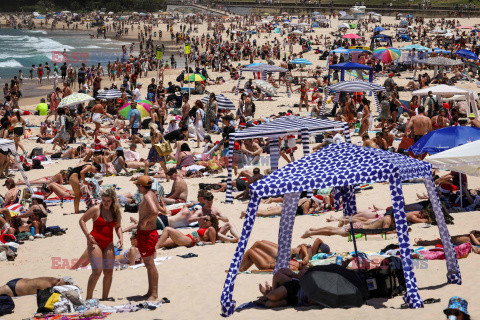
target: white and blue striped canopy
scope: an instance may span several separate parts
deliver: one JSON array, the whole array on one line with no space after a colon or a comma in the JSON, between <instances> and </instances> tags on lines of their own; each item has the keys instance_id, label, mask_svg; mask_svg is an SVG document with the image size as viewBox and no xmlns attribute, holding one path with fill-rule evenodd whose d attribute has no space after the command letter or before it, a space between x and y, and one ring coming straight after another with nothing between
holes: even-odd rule
<instances>
[{"instance_id":1,"label":"white and blue striped canopy","mask_svg":"<svg viewBox=\"0 0 480 320\"><path fill-rule=\"evenodd\" d=\"M345 126L345 123L339 121L335 121L327 119L306 118L295 116L284 116L273 121L252 127L230 134L230 140L240 140L261 137L276 137L280 136L300 133L303 128L307 128L309 133L319 132L331 130L344 130Z\"/></svg>"},{"instance_id":2,"label":"white and blue striped canopy","mask_svg":"<svg viewBox=\"0 0 480 320\"><path fill-rule=\"evenodd\" d=\"M353 80L349 81L344 81L330 86L326 89L333 93L334 92L380 92L385 91L384 87L380 85L364 81Z\"/></svg>"},{"instance_id":3,"label":"white and blue striped canopy","mask_svg":"<svg viewBox=\"0 0 480 320\"><path fill-rule=\"evenodd\" d=\"M236 108L233 102L222 94L217 94L216 96L216 100L218 104L218 108L224 110L235 110ZM206 95L208 96L203 97L200 101L205 104L208 102L210 95Z\"/></svg>"},{"instance_id":4,"label":"white and blue striped canopy","mask_svg":"<svg viewBox=\"0 0 480 320\"><path fill-rule=\"evenodd\" d=\"M97 97L97 98L102 99L114 99L121 98L122 94L122 92L118 89L110 89L98 94ZM127 92L127 97L131 97L130 96Z\"/></svg>"}]
</instances>

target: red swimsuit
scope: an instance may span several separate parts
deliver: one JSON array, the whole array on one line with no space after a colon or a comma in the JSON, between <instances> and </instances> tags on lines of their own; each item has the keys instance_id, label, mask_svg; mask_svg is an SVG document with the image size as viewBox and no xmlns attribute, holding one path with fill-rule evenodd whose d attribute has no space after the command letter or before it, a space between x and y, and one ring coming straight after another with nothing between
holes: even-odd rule
<instances>
[{"instance_id":1,"label":"red swimsuit","mask_svg":"<svg viewBox=\"0 0 480 320\"><path fill-rule=\"evenodd\" d=\"M93 222L93 229L90 234L92 235L99 246L102 250L106 249L113 241L113 230L116 226L116 221L106 222L104 218L100 214L98 218Z\"/></svg>"}]
</instances>

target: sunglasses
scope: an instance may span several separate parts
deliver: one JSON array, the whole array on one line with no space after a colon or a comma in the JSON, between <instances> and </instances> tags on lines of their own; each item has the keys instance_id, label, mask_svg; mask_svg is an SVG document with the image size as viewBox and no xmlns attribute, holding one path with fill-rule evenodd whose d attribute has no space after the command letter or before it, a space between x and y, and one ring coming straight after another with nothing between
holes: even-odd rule
<instances>
[{"instance_id":1,"label":"sunglasses","mask_svg":"<svg viewBox=\"0 0 480 320\"><path fill-rule=\"evenodd\" d=\"M205 198L206 201L213 201L213 198Z\"/></svg>"},{"instance_id":2,"label":"sunglasses","mask_svg":"<svg viewBox=\"0 0 480 320\"><path fill-rule=\"evenodd\" d=\"M207 222L211 222L211 220L207 218L204 218L204 221Z\"/></svg>"}]
</instances>

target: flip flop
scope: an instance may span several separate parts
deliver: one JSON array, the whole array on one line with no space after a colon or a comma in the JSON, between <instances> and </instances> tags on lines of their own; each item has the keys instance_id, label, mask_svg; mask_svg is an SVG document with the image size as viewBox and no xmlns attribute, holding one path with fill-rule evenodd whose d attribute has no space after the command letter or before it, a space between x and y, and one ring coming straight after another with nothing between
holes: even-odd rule
<instances>
[{"instance_id":1,"label":"flip flop","mask_svg":"<svg viewBox=\"0 0 480 320\"><path fill-rule=\"evenodd\" d=\"M437 298L429 298L423 301L425 305L426 304L431 304L440 302L441 300L440 298L436 299Z\"/></svg>"},{"instance_id":2,"label":"flip flop","mask_svg":"<svg viewBox=\"0 0 480 320\"><path fill-rule=\"evenodd\" d=\"M189 254L179 255L176 256L184 258L189 258L198 257L198 255L193 253L187 253Z\"/></svg>"}]
</instances>

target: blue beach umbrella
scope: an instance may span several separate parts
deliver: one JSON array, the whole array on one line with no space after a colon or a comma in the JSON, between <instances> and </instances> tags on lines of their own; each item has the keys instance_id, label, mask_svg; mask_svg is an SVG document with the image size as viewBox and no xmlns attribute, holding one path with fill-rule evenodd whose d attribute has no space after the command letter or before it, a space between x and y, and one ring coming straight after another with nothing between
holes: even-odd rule
<instances>
[{"instance_id":1,"label":"blue beach umbrella","mask_svg":"<svg viewBox=\"0 0 480 320\"><path fill-rule=\"evenodd\" d=\"M372 30L375 32L380 32L385 30L385 28L381 27L377 27Z\"/></svg>"},{"instance_id":2,"label":"blue beach umbrella","mask_svg":"<svg viewBox=\"0 0 480 320\"><path fill-rule=\"evenodd\" d=\"M459 49L461 50L456 51L456 55L469 59L475 60L479 60L478 56L476 54L469 50L463 49Z\"/></svg>"},{"instance_id":3,"label":"blue beach umbrella","mask_svg":"<svg viewBox=\"0 0 480 320\"><path fill-rule=\"evenodd\" d=\"M434 154L459 146L473 141L480 140L480 128L461 126L455 126L443 128L430 132L421 138L407 150L417 155L425 153Z\"/></svg>"}]
</instances>

